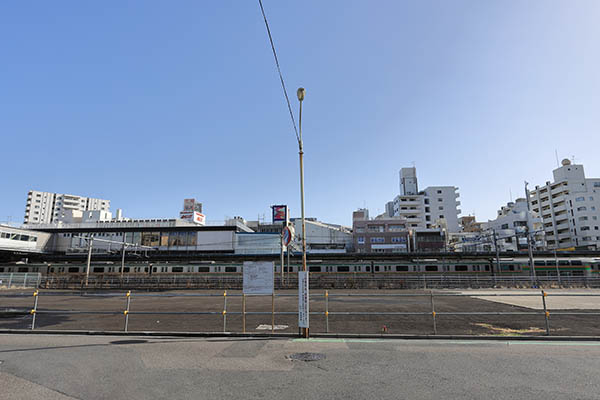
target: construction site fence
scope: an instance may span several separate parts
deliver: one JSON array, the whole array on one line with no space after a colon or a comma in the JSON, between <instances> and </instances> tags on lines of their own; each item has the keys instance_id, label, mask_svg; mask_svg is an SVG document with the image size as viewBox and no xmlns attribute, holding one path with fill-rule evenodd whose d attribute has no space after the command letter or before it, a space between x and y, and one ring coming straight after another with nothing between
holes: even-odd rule
<instances>
[{"instance_id":1,"label":"construction site fence","mask_svg":"<svg viewBox=\"0 0 600 400\"><path fill-rule=\"evenodd\" d=\"M558 287L575 288L600 288L600 276L540 276L534 277L517 274L504 274L497 276L475 274L471 275L431 275L427 274L413 275L404 275L383 273L367 274L339 273L310 273L310 287L314 289L389 289L496 288L500 287L513 288L554 288ZM90 275L86 285L86 276L82 274L50 275L41 277L38 287L49 289L135 289L158 290L187 289L221 289L234 290L243 288L243 278L241 274L233 273L216 273L196 274L172 273L170 274L126 274L122 276L117 274ZM277 273L274 284L276 289L289 289L298 287L297 274L290 274L283 278Z\"/></svg>"},{"instance_id":2,"label":"construction site fence","mask_svg":"<svg viewBox=\"0 0 600 400\"><path fill-rule=\"evenodd\" d=\"M16 288L36 288L40 286L42 281L42 277L40 273L6 273L4 274L0 274L0 288L5 288L9 289Z\"/></svg>"},{"instance_id":3,"label":"construction site fence","mask_svg":"<svg viewBox=\"0 0 600 400\"><path fill-rule=\"evenodd\" d=\"M31 319L30 329L35 331L37 315L48 314L58 314L63 315L74 314L123 315L123 331L128 332L129 320L137 315L177 315L183 318L193 315L212 315L222 319L223 332L228 334L227 316L232 315L242 315L242 333L246 333L246 315L271 315L271 333L274 333L277 316L286 315L298 315L298 310L276 311L276 298L289 297L297 297L297 294L279 293L274 292L269 296L272 300L272 311L246 311L246 299L254 296L224 291L220 294L207 293L134 293L130 291L119 293L90 293L40 292L36 290L33 294L33 303L30 311ZM561 296L576 297L600 297L598 293L549 293L543 290L536 293L484 293L484 297L538 297L541 306L539 310L498 312L484 311L436 311L435 300L441 297L471 297L475 294L430 291L422 293L331 293L326 290L319 293L311 293L310 299L324 301L324 311L310 311L310 315L319 318L323 318L325 323L325 333L330 333L329 324L329 316L354 316L358 315L381 316L427 316L431 318L431 334L436 335L441 334L437 327L437 318L441 316L528 316L532 317L543 316L545 324L545 335L551 335L550 315L574 315L598 318L600 311L576 311L560 310L552 311L548 309L546 300L548 296L555 297ZM367 298L388 298L425 297L431 308L427 311L390 311L386 312L366 311L337 311L330 306L330 299L343 297ZM180 297L222 297L222 308L206 311L134 311L130 309L134 298L147 298L149 297L161 297L166 299ZM123 308L112 310L74 310L38 308L42 302L39 298L52 296L95 298L123 298ZM241 309L228 306L228 300L232 297L242 297ZM30 297L31 294L0 293L0 298L17 298ZM157 333L161 331L150 331Z\"/></svg>"}]
</instances>

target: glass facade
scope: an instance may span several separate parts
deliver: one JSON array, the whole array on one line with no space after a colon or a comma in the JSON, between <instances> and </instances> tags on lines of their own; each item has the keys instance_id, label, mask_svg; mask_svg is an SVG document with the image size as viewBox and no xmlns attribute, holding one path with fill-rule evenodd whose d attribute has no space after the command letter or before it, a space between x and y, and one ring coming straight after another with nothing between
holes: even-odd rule
<instances>
[{"instance_id":1,"label":"glass facade","mask_svg":"<svg viewBox=\"0 0 600 400\"><path fill-rule=\"evenodd\" d=\"M120 249L123 240L130 245L138 245L152 247L156 248L160 247L164 249L168 248L175 250L192 250L188 247L198 247L198 231L157 231L143 232L139 231L137 232L99 232L91 233L87 232L81 233L63 234L63 237L70 237L70 248L87 248L87 240L83 239L93 234L95 238L107 239L105 242L98 241L94 244L94 248L103 247ZM33 239L26 237L26 239L37 240L37 238ZM108 241L115 241L115 243L108 243Z\"/></svg>"}]
</instances>

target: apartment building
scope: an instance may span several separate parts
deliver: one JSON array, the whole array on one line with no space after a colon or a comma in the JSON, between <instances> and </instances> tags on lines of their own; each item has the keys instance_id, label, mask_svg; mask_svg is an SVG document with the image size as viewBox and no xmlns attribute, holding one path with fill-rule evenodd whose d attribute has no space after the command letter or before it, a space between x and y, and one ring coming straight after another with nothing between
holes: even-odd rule
<instances>
[{"instance_id":1,"label":"apartment building","mask_svg":"<svg viewBox=\"0 0 600 400\"><path fill-rule=\"evenodd\" d=\"M92 211L96 210L103 211L109 211L110 207L110 201L103 199L84 197L75 195L46 192L32 190L28 192L24 220L24 224L46 224L59 222L71 216L73 211Z\"/></svg>"},{"instance_id":2,"label":"apartment building","mask_svg":"<svg viewBox=\"0 0 600 400\"><path fill-rule=\"evenodd\" d=\"M374 219L369 219L369 214L367 209L360 209L353 212L353 244L356 253L402 253L420 251L439 251L443 249L445 245L445 238L440 229L411 228L407 219L403 217L392 217L380 216Z\"/></svg>"},{"instance_id":3,"label":"apartment building","mask_svg":"<svg viewBox=\"0 0 600 400\"><path fill-rule=\"evenodd\" d=\"M496 239L501 249L509 251L513 251L528 250L527 236L530 234L530 238L534 249L545 249L545 236L542 227L542 221L538 214L529 210L526 198L519 198L514 202L509 202L498 210L496 219L490 220L482 225L484 229L492 238L493 233L496 232Z\"/></svg>"},{"instance_id":4,"label":"apartment building","mask_svg":"<svg viewBox=\"0 0 600 400\"><path fill-rule=\"evenodd\" d=\"M430 186L419 192L415 167L410 168L402 168L400 172L400 195L396 196L392 202L387 202L385 208L387 217L402 217L406 219L408 228L423 229L442 227L449 232L460 232L458 217L461 211L458 207L460 205L458 188L453 186Z\"/></svg>"},{"instance_id":5,"label":"apartment building","mask_svg":"<svg viewBox=\"0 0 600 400\"><path fill-rule=\"evenodd\" d=\"M530 205L533 212L541 215L547 246L554 249L576 248L583 249L598 249L600 245L600 178L590 179L585 177L583 165L573 164L566 158L560 167L553 171L554 182L548 182L544 185L535 187L529 194Z\"/></svg>"}]
</instances>

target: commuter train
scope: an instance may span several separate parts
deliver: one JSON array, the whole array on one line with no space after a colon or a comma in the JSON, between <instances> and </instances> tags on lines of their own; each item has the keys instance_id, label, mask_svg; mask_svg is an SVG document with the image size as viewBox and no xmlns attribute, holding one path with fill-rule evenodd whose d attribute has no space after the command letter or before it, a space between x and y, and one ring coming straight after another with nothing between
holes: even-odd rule
<instances>
[{"instance_id":1,"label":"commuter train","mask_svg":"<svg viewBox=\"0 0 600 400\"><path fill-rule=\"evenodd\" d=\"M476 275L516 275L521 274L528 275L530 271L528 258L501 258L497 265L495 259L450 260L424 259L403 260L351 261L353 262L318 260L311 260L308 264L309 271L315 273L364 274L392 274L419 275L423 274L436 275ZM200 273L233 274L242 272L242 262L192 261L186 263L180 262L169 263L165 262L126 263L123 273L128 274L193 274ZM600 258L571 257L567 258L534 258L535 273L539 276L555 276L559 270L561 276L597 276L600 272ZM17 263L9 265L0 265L0 273L22 272L40 273L44 275L81 274L86 272L86 265L79 263L62 263L28 264ZM120 274L120 262L108 262L91 262L90 274ZM292 263L288 271L294 273L303 268L299 263ZM276 272L280 272L280 264L275 262Z\"/></svg>"}]
</instances>

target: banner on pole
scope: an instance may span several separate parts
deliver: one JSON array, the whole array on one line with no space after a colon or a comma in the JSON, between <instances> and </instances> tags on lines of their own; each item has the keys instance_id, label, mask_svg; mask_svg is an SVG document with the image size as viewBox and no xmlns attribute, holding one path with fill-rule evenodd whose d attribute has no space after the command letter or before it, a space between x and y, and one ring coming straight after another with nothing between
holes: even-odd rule
<instances>
[{"instance_id":1,"label":"banner on pole","mask_svg":"<svg viewBox=\"0 0 600 400\"><path fill-rule=\"evenodd\" d=\"M299 293L298 315L299 321L299 327L304 328L309 328L309 280L307 271L298 271Z\"/></svg>"}]
</instances>

